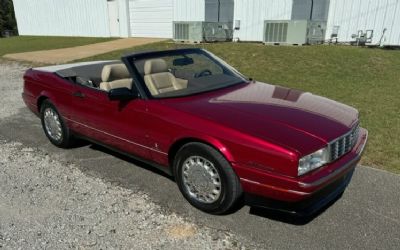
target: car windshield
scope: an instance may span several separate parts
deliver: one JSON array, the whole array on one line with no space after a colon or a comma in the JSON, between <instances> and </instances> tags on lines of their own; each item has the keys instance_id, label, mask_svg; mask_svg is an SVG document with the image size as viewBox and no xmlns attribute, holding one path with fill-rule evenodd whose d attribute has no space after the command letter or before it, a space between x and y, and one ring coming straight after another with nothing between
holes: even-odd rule
<instances>
[{"instance_id":1,"label":"car windshield","mask_svg":"<svg viewBox=\"0 0 400 250\"><path fill-rule=\"evenodd\" d=\"M196 49L174 50L160 53L154 52L147 54L144 53L131 59L135 67L137 72L148 91L154 98L181 97L200 93L227 87L245 82L246 78L230 66L225 63L220 59L205 50Z\"/></svg>"}]
</instances>

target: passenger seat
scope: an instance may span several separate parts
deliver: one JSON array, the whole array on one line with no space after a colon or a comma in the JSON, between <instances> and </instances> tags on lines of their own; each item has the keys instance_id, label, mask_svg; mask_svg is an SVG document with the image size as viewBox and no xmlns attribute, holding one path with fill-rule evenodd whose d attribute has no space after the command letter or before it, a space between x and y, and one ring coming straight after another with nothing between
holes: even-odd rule
<instances>
[{"instance_id":1,"label":"passenger seat","mask_svg":"<svg viewBox=\"0 0 400 250\"><path fill-rule=\"evenodd\" d=\"M171 92L172 91L187 88L187 80L181 79L177 79L172 73L168 72L167 63L162 59L150 59L145 62L144 69L144 74L145 72L144 79L145 83L150 92L154 96L163 93Z\"/></svg>"},{"instance_id":2,"label":"passenger seat","mask_svg":"<svg viewBox=\"0 0 400 250\"><path fill-rule=\"evenodd\" d=\"M100 84L100 89L106 91L110 91L111 89L120 88L127 87L125 88L131 89L132 87L132 79L130 74L128 70L124 64L113 64L109 65L105 65L102 70L102 74L101 77L102 81Z\"/></svg>"}]
</instances>

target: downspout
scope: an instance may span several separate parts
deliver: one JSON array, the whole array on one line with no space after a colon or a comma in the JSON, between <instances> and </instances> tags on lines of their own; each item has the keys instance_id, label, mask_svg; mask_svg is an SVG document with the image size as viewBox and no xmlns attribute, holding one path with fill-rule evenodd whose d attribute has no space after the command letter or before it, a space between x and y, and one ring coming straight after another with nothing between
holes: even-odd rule
<instances>
[{"instance_id":1,"label":"downspout","mask_svg":"<svg viewBox=\"0 0 400 250\"><path fill-rule=\"evenodd\" d=\"M310 15L310 19L308 20L312 20L313 18L313 14L314 0L311 0L311 6Z\"/></svg>"},{"instance_id":2,"label":"downspout","mask_svg":"<svg viewBox=\"0 0 400 250\"><path fill-rule=\"evenodd\" d=\"M126 0L125 4L126 8L127 22L127 29L128 37L131 37L132 35L130 20L130 6L129 2L131 1L127 0Z\"/></svg>"},{"instance_id":3,"label":"downspout","mask_svg":"<svg viewBox=\"0 0 400 250\"><path fill-rule=\"evenodd\" d=\"M220 22L220 10L221 4L220 0L216 0L218 1L218 10L217 21Z\"/></svg>"}]
</instances>

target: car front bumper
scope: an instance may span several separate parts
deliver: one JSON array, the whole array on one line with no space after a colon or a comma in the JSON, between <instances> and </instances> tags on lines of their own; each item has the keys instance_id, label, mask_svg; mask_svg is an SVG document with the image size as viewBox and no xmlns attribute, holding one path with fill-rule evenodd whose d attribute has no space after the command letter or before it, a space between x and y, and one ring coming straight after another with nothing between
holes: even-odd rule
<instances>
[{"instance_id":1,"label":"car front bumper","mask_svg":"<svg viewBox=\"0 0 400 250\"><path fill-rule=\"evenodd\" d=\"M368 135L367 130L360 128L360 135L356 144L350 152L336 161L301 177L293 178L274 174L256 169L245 169L238 166L234 166L240 173L240 179L243 189L246 194L246 199L250 205L265 207L286 211L299 214L309 214L316 211L338 197L344 191L351 179L355 168L360 160L366 144Z\"/></svg>"}]
</instances>

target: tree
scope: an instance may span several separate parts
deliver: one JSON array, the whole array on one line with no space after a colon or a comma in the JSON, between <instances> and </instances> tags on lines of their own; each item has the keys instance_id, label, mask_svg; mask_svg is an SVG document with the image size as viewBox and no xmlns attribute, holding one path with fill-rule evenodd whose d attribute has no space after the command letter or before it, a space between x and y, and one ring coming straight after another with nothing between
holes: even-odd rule
<instances>
[{"instance_id":1,"label":"tree","mask_svg":"<svg viewBox=\"0 0 400 250\"><path fill-rule=\"evenodd\" d=\"M0 36L4 31L8 30L12 31L15 34L17 34L17 26L14 11L13 4L12 0L0 0Z\"/></svg>"}]
</instances>

